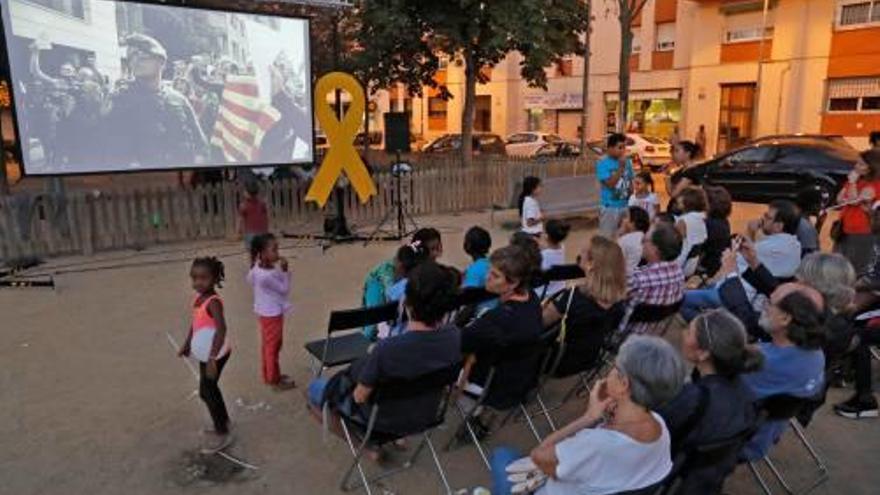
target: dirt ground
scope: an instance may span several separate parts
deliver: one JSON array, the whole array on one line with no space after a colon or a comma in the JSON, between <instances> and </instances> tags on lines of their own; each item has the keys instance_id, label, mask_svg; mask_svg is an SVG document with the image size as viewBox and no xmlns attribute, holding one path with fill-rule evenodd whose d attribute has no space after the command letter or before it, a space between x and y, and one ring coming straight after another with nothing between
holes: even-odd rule
<instances>
[{"instance_id":1,"label":"dirt ground","mask_svg":"<svg viewBox=\"0 0 880 495\"><path fill-rule=\"evenodd\" d=\"M140 253L116 252L88 259L76 258L54 260L40 269L60 271L57 291L0 289L0 322L3 344L0 348L0 494L20 495L55 494L170 494L175 493L248 494L328 494L338 492L338 481L350 458L343 441L331 436L324 440L321 429L308 417L302 392L311 374L303 343L323 335L330 309L358 306L364 273L378 262L391 256L396 246L391 243L337 246L327 251L285 240L281 251L292 260L294 312L287 317L281 367L301 385L296 391L277 393L261 384L256 321L251 312L251 293L244 280L247 265L239 243L161 246ZM196 255L217 254L225 261L228 281L222 292L235 349L220 382L234 422L236 442L229 452L259 469L244 469L217 456L203 457L197 454L201 429L209 423L203 404L190 397L196 384L185 364L176 357L165 332L180 340L188 323L188 306L192 296L187 275L189 260ZM829 465L831 480L814 493L870 494L880 485L880 473L875 468L880 436L876 421L855 422L835 417L826 405L807 432ZM462 267L468 262L461 248L464 229L475 224L490 225L488 212L419 220L421 224L440 228L444 236L444 263ZM425 494L440 493L440 485L425 451L413 469L383 483L374 493ZM472 447L440 453L455 489L489 484L489 479ZM797 489L814 473L804 450L788 434L774 455ZM522 424L511 424L493 439L493 444L511 444L525 451L535 443ZM759 493L748 471L740 468L726 487L729 494ZM581 225L568 240L568 256L572 261L593 230ZM736 205L735 226L760 213L762 206ZM572 403L554 415L559 422L573 418L583 404ZM437 444L442 447L458 423L450 413L448 430L437 433ZM503 245L510 232L500 229L497 220L492 230L495 246ZM558 383L549 394L558 399L569 383ZM834 390L828 401L838 401L849 392Z\"/></svg>"}]
</instances>

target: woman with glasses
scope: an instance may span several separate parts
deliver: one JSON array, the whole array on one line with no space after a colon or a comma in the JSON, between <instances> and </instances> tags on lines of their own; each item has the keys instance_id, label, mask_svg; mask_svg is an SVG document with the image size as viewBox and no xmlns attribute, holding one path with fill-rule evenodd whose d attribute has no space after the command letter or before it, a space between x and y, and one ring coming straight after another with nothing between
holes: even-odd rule
<instances>
[{"instance_id":1,"label":"woman with glasses","mask_svg":"<svg viewBox=\"0 0 880 495\"><path fill-rule=\"evenodd\" d=\"M747 345L747 335L744 326L734 315L723 309L715 309L699 314L683 333L681 348L684 358L695 366L694 380L684 386L678 396L659 410L671 433L673 458L680 453L687 453L695 447L733 439L744 434L754 427L757 417L753 394L740 377L744 373L755 371L762 367L763 355ZM720 494L725 477L735 468L737 452L733 451L727 458L718 460L714 465L694 470L684 479L678 494Z\"/></svg>"}]
</instances>

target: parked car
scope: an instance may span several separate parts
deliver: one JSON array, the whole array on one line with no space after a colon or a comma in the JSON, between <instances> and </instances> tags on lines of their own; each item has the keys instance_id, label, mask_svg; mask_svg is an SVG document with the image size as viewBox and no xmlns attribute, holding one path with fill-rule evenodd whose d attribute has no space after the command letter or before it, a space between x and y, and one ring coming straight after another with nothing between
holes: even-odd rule
<instances>
[{"instance_id":1,"label":"parked car","mask_svg":"<svg viewBox=\"0 0 880 495\"><path fill-rule=\"evenodd\" d=\"M853 146L841 135L806 134L802 133L795 133L797 134L779 135L770 135L761 137L754 140L749 144L754 144L777 141L781 139L788 141L798 140L813 141L819 140L851 148Z\"/></svg>"},{"instance_id":2,"label":"parked car","mask_svg":"<svg viewBox=\"0 0 880 495\"><path fill-rule=\"evenodd\" d=\"M497 134L483 133L474 133L472 137L473 149L474 153L494 155L506 155L504 142ZM441 154L457 152L461 147L461 134L447 134L435 140L423 148L423 153Z\"/></svg>"},{"instance_id":3,"label":"parked car","mask_svg":"<svg viewBox=\"0 0 880 495\"><path fill-rule=\"evenodd\" d=\"M640 166L648 166L654 172L658 172L668 165L671 161L671 146L669 142L660 138L641 134L626 133L626 143L627 149L633 157L634 163L637 159Z\"/></svg>"},{"instance_id":4,"label":"parked car","mask_svg":"<svg viewBox=\"0 0 880 495\"><path fill-rule=\"evenodd\" d=\"M543 145L534 153L533 157L537 159L543 159L557 157L577 157L581 155L581 151L580 144L576 142L562 140L557 142L549 143ZM592 146L592 143L588 143L588 156L593 159L599 158L604 152L603 148Z\"/></svg>"},{"instance_id":5,"label":"parked car","mask_svg":"<svg viewBox=\"0 0 880 495\"><path fill-rule=\"evenodd\" d=\"M509 156L520 156L531 157L535 156L538 151L548 144L558 143L564 140L558 135L541 132L530 132L532 131L513 134L507 137L505 148L506 152Z\"/></svg>"},{"instance_id":6,"label":"parked car","mask_svg":"<svg viewBox=\"0 0 880 495\"><path fill-rule=\"evenodd\" d=\"M771 139L759 139L743 147L718 155L687 170L677 172L674 176L683 175L700 184L711 184L725 187L736 201L766 203L778 198L794 200L801 198L809 205L810 213L814 213L832 204L858 158L858 153L850 146L823 137L785 136L775 136Z\"/></svg>"}]
</instances>

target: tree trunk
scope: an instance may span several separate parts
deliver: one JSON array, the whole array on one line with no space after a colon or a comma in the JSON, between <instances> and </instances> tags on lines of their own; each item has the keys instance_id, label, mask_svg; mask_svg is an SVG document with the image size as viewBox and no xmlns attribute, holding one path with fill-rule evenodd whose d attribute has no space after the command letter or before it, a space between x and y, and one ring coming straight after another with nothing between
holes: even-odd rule
<instances>
[{"instance_id":1,"label":"tree trunk","mask_svg":"<svg viewBox=\"0 0 880 495\"><path fill-rule=\"evenodd\" d=\"M589 76L590 70L591 48L592 5L592 1L587 1L586 6L588 13L586 25L586 29L584 49L584 63L582 87L582 107L581 124L580 143L581 157L587 157L588 137L589 95Z\"/></svg>"},{"instance_id":2,"label":"tree trunk","mask_svg":"<svg viewBox=\"0 0 880 495\"><path fill-rule=\"evenodd\" d=\"M622 8L619 17L621 32L621 46L619 64L619 91L618 114L617 128L618 132L625 132L626 128L628 113L628 101L630 89L630 70L629 61L632 54L632 47L633 35L631 30L632 14Z\"/></svg>"},{"instance_id":3,"label":"tree trunk","mask_svg":"<svg viewBox=\"0 0 880 495\"><path fill-rule=\"evenodd\" d=\"M461 136L462 166L467 167L472 164L473 152L473 143L472 139L475 115L476 85L477 81L477 71L480 68L475 67L476 63L473 54L470 50L465 50L465 89L464 108L462 113L461 130Z\"/></svg>"}]
</instances>

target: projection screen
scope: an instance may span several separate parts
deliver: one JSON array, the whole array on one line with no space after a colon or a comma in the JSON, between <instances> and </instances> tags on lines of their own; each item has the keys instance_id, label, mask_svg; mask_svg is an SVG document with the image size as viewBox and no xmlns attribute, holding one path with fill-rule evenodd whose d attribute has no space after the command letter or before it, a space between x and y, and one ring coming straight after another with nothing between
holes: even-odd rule
<instances>
[{"instance_id":1,"label":"projection screen","mask_svg":"<svg viewBox=\"0 0 880 495\"><path fill-rule=\"evenodd\" d=\"M302 19L109 0L4 0L2 18L23 167L27 175L53 175L213 167L260 166L313 162L313 132L308 20Z\"/></svg>"}]
</instances>

